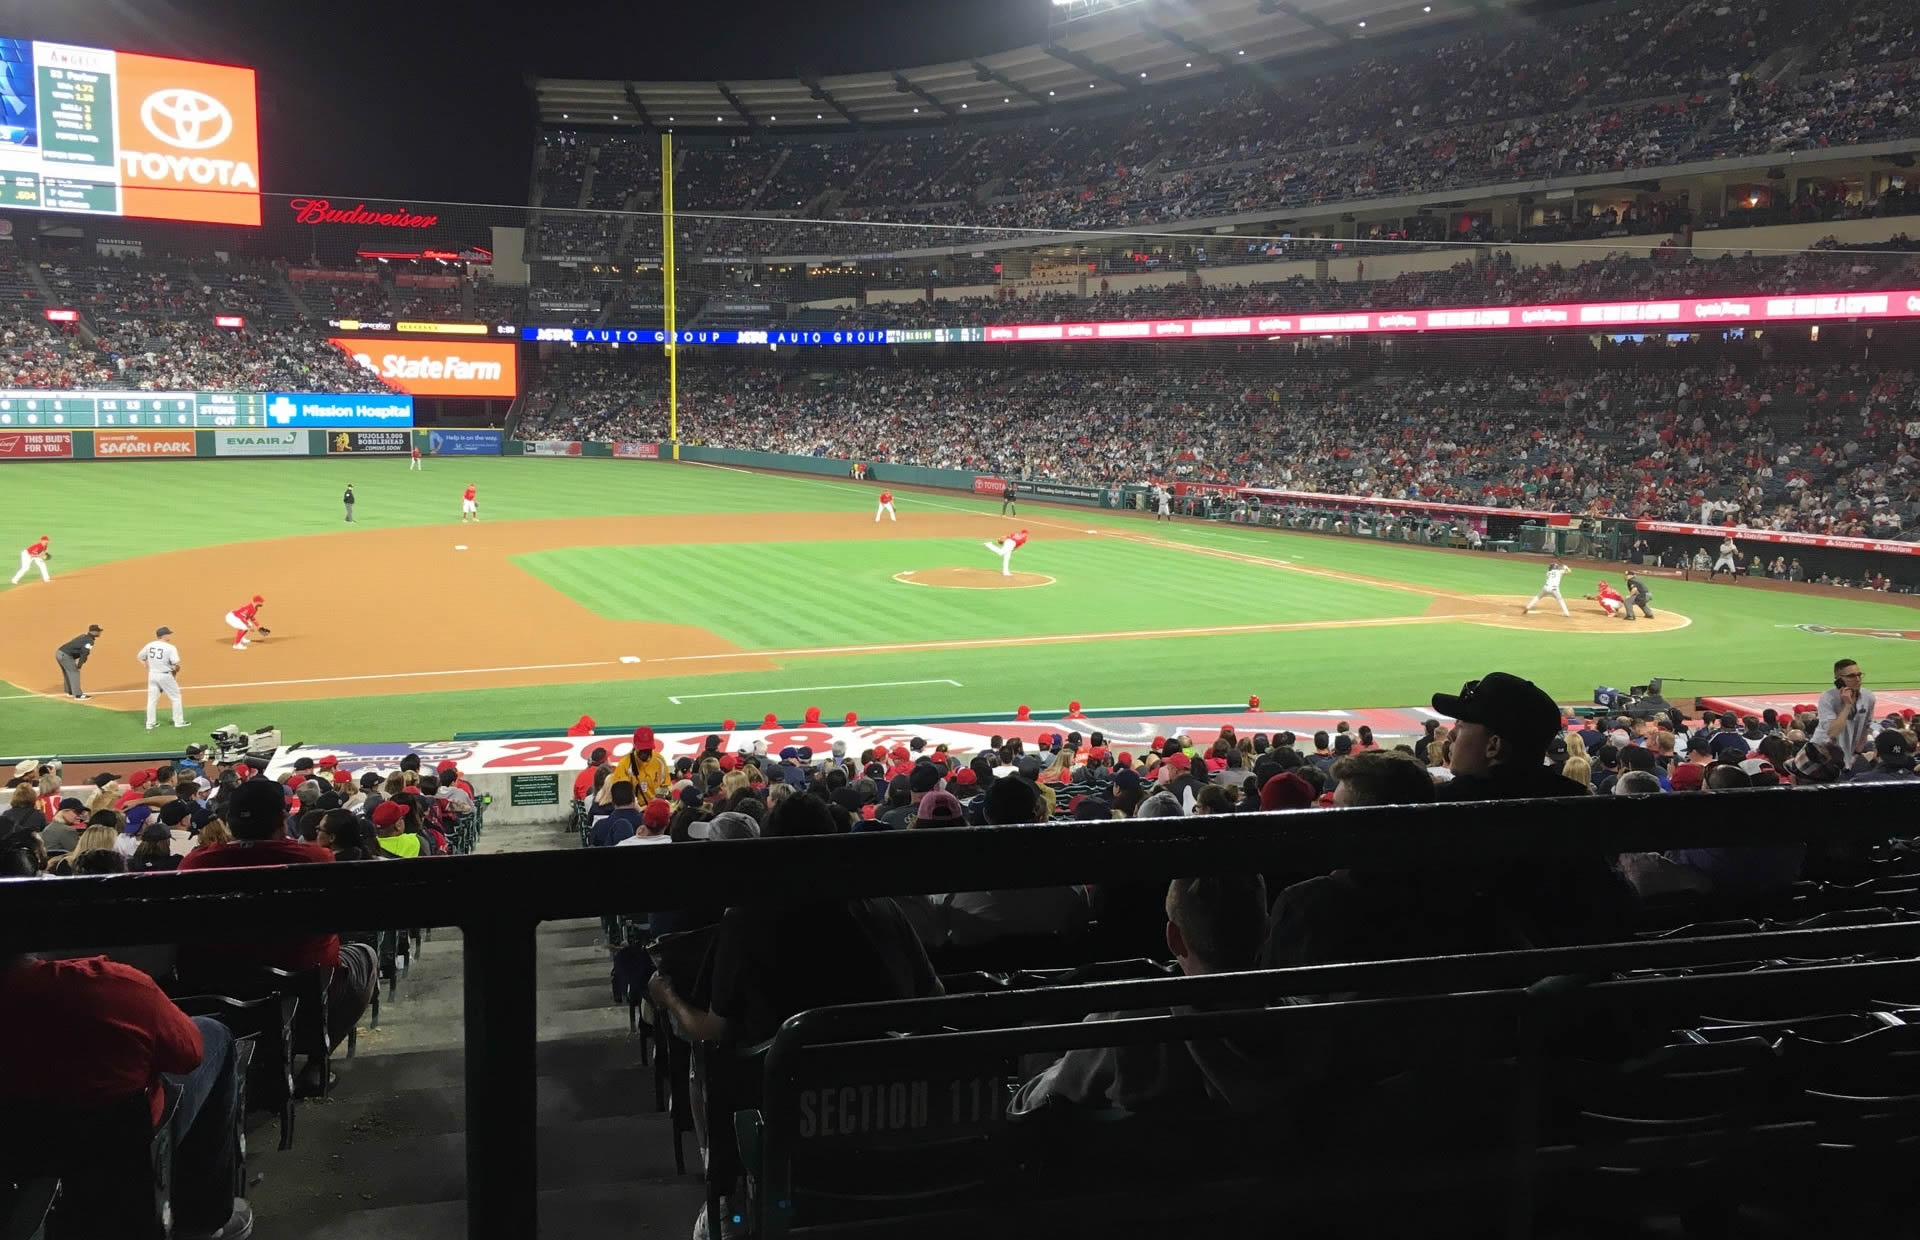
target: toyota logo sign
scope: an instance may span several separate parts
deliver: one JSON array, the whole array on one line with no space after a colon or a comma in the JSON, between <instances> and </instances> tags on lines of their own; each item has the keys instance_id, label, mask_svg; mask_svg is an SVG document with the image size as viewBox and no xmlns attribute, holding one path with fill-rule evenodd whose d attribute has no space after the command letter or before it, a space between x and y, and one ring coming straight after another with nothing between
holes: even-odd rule
<instances>
[{"instance_id":1,"label":"toyota logo sign","mask_svg":"<svg viewBox=\"0 0 1920 1240\"><path fill-rule=\"evenodd\" d=\"M159 141L180 149L203 150L217 146L226 140L233 130L233 118L225 105L210 95L186 88L170 88L150 94L142 104L140 114L143 125Z\"/></svg>"}]
</instances>

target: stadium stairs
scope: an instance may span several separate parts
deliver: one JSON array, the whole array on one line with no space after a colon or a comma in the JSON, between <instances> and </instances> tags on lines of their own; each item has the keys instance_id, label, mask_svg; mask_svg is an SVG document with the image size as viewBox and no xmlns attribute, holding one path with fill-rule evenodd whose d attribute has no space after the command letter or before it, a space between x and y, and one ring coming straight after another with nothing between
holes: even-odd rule
<instances>
[{"instance_id":1,"label":"stadium stairs","mask_svg":"<svg viewBox=\"0 0 1920 1240\"><path fill-rule=\"evenodd\" d=\"M352 1059L337 1051L333 1063L339 1079L329 1100L301 1102L297 1143L292 1150L276 1151L272 1115L249 1117L250 1198L264 1234L282 1240L463 1240L466 1233L462 949L459 931L443 927L426 941L372 1030L363 1019ZM640 1066L640 1043L629 1035L626 1008L610 1004L609 963L597 919L543 924L537 937L540 1232L549 1236L686 1235L703 1200L699 1177L674 1174L670 1118L654 1110L652 1069ZM491 827L478 852L507 852L576 847L569 824L538 827Z\"/></svg>"}]
</instances>

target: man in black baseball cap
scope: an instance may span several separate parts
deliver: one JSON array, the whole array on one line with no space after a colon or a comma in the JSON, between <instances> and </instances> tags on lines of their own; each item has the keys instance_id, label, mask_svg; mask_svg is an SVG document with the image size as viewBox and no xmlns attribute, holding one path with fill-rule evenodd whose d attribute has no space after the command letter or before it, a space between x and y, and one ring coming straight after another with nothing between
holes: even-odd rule
<instances>
[{"instance_id":1,"label":"man in black baseball cap","mask_svg":"<svg viewBox=\"0 0 1920 1240\"><path fill-rule=\"evenodd\" d=\"M1484 800L1587 795L1587 789L1543 764L1551 742L1562 731L1563 721L1558 705L1534 683L1506 673L1496 672L1466 683L1459 694L1435 694L1432 699L1433 710L1458 720L1459 728L1451 753L1450 768L1455 778L1438 790L1440 800Z\"/></svg>"},{"instance_id":2,"label":"man in black baseball cap","mask_svg":"<svg viewBox=\"0 0 1920 1240\"><path fill-rule=\"evenodd\" d=\"M1435 790L1439 801L1473 801L1586 796L1588 789L1546 765L1546 752L1565 724L1554 700L1530 681L1498 671L1464 685L1459 694L1434 694L1432 708L1460 723L1449 763L1455 778ZM1613 869L1611 857L1596 855L1556 858L1517 858L1507 864L1480 864L1453 876L1452 881L1475 887L1521 941L1535 945L1607 941L1627 933L1634 903L1632 891Z\"/></svg>"}]
</instances>

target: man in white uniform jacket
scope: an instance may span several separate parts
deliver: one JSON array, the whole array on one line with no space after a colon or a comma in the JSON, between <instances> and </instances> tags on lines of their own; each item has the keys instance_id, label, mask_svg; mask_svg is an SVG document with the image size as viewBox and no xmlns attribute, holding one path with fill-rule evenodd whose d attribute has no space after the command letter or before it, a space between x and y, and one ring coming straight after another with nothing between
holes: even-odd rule
<instances>
[{"instance_id":1,"label":"man in white uniform jacket","mask_svg":"<svg viewBox=\"0 0 1920 1240\"><path fill-rule=\"evenodd\" d=\"M174 727L179 728L190 726L185 718L182 697L176 678L181 656L176 647L166 639L173 631L164 625L155 631L155 639L141 648L135 658L147 668L147 711L146 728L150 730L156 726L156 709L160 694L165 693L170 703Z\"/></svg>"}]
</instances>

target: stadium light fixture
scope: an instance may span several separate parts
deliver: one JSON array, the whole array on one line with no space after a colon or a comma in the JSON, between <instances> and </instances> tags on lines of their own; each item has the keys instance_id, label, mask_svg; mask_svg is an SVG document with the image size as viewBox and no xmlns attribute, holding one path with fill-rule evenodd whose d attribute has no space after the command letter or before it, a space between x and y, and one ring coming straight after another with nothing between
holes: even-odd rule
<instances>
[{"instance_id":1,"label":"stadium light fixture","mask_svg":"<svg viewBox=\"0 0 1920 1240\"><path fill-rule=\"evenodd\" d=\"M1192 62L1185 62L1185 67L1189 69L1193 68Z\"/></svg>"},{"instance_id":2,"label":"stadium light fixture","mask_svg":"<svg viewBox=\"0 0 1920 1240\"><path fill-rule=\"evenodd\" d=\"M1242 49L1236 51L1236 55L1244 56L1244 50Z\"/></svg>"},{"instance_id":3,"label":"stadium light fixture","mask_svg":"<svg viewBox=\"0 0 1920 1240\"><path fill-rule=\"evenodd\" d=\"M1365 20L1361 20L1357 23L1360 28L1365 28L1367 24Z\"/></svg>"},{"instance_id":4,"label":"stadium light fixture","mask_svg":"<svg viewBox=\"0 0 1920 1240\"><path fill-rule=\"evenodd\" d=\"M1148 77L1147 71L1141 71L1139 76L1143 79Z\"/></svg>"},{"instance_id":5,"label":"stadium light fixture","mask_svg":"<svg viewBox=\"0 0 1920 1240\"><path fill-rule=\"evenodd\" d=\"M822 114L816 114L816 120L820 120L824 118Z\"/></svg>"}]
</instances>

